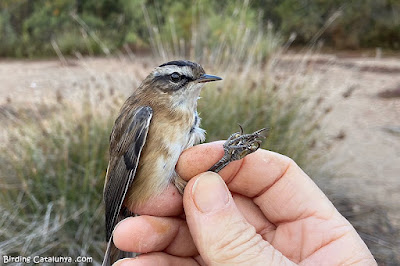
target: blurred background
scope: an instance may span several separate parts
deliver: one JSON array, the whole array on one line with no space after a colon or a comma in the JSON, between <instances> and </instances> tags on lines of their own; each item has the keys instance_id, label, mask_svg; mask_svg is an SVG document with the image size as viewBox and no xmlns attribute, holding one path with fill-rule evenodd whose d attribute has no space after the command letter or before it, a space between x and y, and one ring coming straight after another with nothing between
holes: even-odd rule
<instances>
[{"instance_id":1,"label":"blurred background","mask_svg":"<svg viewBox=\"0 0 400 266\"><path fill-rule=\"evenodd\" d=\"M269 136L262 147L290 156L311 176L344 216L348 218L371 250L380 265L400 265L400 2L396 0L266 0L230 1L202 0L160 1L138 0L0 0L0 202L0 254L12 256L90 256L94 265L101 262L105 245L102 197L103 182L108 160L108 144L110 131L120 106L153 68L171 59L189 59L201 63L207 72L222 76L224 80L203 90L199 105L203 128L207 129L207 141L227 138L229 133L237 131L239 123L249 132L262 127L269 127Z\"/></svg>"}]
</instances>

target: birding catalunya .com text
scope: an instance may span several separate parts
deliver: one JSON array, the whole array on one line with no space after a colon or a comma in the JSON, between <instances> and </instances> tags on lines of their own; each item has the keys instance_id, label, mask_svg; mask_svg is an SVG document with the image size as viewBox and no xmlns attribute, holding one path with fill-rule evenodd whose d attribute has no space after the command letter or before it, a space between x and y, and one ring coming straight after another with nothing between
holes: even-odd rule
<instances>
[{"instance_id":1,"label":"birding catalunya .com text","mask_svg":"<svg viewBox=\"0 0 400 266\"><path fill-rule=\"evenodd\" d=\"M12 256L4 255L3 254L2 259L3 264L16 263L26 264L24 263L33 264L54 263L88 263L94 262L92 257L84 256L79 256L75 258L68 256L36 256L38 255L32 256Z\"/></svg>"}]
</instances>

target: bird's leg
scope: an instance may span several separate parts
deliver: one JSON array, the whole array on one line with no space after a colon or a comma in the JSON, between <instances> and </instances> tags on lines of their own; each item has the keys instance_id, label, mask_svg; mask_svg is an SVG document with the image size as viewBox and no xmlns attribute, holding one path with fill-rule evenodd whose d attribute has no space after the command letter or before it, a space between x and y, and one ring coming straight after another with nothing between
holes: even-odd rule
<instances>
[{"instance_id":1,"label":"bird's leg","mask_svg":"<svg viewBox=\"0 0 400 266\"><path fill-rule=\"evenodd\" d=\"M176 177L174 179L174 184L180 194L183 195L184 191L185 188L188 182L183 179L176 173Z\"/></svg>"},{"instance_id":2,"label":"bird's leg","mask_svg":"<svg viewBox=\"0 0 400 266\"><path fill-rule=\"evenodd\" d=\"M250 134L243 134L243 130L240 125L240 132L237 132L231 135L228 139L223 145L224 151L224 156L213 166L209 170L217 173L220 171L231 162L233 161L242 159L249 154L253 153L260 147L261 143L260 138L266 138L260 133L266 130L265 128L261 129Z\"/></svg>"}]
</instances>

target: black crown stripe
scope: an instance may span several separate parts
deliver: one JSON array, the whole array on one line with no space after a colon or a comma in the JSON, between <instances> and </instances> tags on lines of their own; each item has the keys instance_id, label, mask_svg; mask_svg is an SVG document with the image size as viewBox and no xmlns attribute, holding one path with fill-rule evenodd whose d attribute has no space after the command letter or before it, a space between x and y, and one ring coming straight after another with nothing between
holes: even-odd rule
<instances>
[{"instance_id":1,"label":"black crown stripe","mask_svg":"<svg viewBox=\"0 0 400 266\"><path fill-rule=\"evenodd\" d=\"M180 67L187 66L191 67L195 67L195 64L193 62L182 60L178 60L180 61L171 61L163 64L158 67L161 67L169 65L175 65Z\"/></svg>"}]
</instances>

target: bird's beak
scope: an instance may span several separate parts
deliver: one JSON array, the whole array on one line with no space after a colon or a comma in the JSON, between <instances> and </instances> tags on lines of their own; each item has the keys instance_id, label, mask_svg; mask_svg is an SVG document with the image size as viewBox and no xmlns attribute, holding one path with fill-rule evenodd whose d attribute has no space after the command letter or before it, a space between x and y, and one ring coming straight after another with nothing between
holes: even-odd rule
<instances>
[{"instance_id":1,"label":"bird's beak","mask_svg":"<svg viewBox=\"0 0 400 266\"><path fill-rule=\"evenodd\" d=\"M213 81L222 80L222 78L217 76L205 74L204 74L198 78L197 81L199 83L204 83Z\"/></svg>"}]
</instances>

